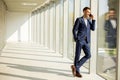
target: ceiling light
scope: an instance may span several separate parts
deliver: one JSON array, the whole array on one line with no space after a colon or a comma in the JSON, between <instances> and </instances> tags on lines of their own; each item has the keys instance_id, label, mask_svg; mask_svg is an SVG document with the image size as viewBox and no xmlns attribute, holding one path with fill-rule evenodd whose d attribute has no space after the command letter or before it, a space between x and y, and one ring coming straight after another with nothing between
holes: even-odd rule
<instances>
[{"instance_id":1,"label":"ceiling light","mask_svg":"<svg viewBox=\"0 0 120 80\"><path fill-rule=\"evenodd\" d=\"M36 3L22 3L22 5L29 6L36 6L38 4Z\"/></svg>"}]
</instances>

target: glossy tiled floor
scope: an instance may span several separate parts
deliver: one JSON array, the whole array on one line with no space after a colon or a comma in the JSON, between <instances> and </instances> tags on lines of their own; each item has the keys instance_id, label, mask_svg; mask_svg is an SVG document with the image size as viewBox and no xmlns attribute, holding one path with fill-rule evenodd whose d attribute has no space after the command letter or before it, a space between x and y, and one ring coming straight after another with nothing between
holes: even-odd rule
<instances>
[{"instance_id":1,"label":"glossy tiled floor","mask_svg":"<svg viewBox=\"0 0 120 80\"><path fill-rule=\"evenodd\" d=\"M104 80L94 74L88 74L87 70L83 67L82 68L82 72L83 78L81 78L73 77L71 71L70 65L72 64L72 61L68 59L64 58L62 58L62 56L58 54L53 52L48 49L38 45L25 43L8 43L3 50L0 57L0 80Z\"/></svg>"}]
</instances>

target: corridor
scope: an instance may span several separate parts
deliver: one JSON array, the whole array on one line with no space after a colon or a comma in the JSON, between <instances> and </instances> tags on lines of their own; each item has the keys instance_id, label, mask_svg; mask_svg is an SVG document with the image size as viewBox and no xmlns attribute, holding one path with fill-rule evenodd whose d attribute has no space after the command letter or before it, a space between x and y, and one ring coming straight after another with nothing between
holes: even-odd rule
<instances>
[{"instance_id":1,"label":"corridor","mask_svg":"<svg viewBox=\"0 0 120 80\"><path fill-rule=\"evenodd\" d=\"M31 43L8 43L3 50L0 57L0 80L104 80L93 74L88 74L88 70L83 67L82 69L82 73L84 77L80 79L80 78L73 77L71 71L70 66L72 63L72 61L66 58L62 58L62 56L61 55L49 50L49 49L43 47L39 45Z\"/></svg>"},{"instance_id":2,"label":"corridor","mask_svg":"<svg viewBox=\"0 0 120 80\"><path fill-rule=\"evenodd\" d=\"M120 0L0 0L0 80L120 80L120 23ZM88 45L90 46L91 58L85 62L80 71L83 76L83 78L73 77L71 70L71 66L74 60L76 49L76 42L73 35L73 26L75 25L76 19L85 16L83 9L86 7L90 7L90 11L88 16L85 20L88 23L91 18L90 15L91 13L93 15L92 19L95 20L95 31L90 31L89 35L90 39L90 43ZM84 27L80 30L84 30L88 31L92 27ZM78 33L76 39L78 38L78 34L82 36L82 31L75 31ZM81 59L85 55L82 49L80 57ZM82 26L79 24L78 29ZM84 19L82 24L84 25Z\"/></svg>"}]
</instances>

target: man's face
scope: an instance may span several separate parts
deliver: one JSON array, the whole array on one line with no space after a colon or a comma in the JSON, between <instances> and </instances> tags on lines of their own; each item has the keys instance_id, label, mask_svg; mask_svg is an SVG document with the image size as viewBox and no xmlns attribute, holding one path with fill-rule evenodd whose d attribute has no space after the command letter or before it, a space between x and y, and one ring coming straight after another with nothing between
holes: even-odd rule
<instances>
[{"instance_id":1,"label":"man's face","mask_svg":"<svg viewBox=\"0 0 120 80\"><path fill-rule=\"evenodd\" d=\"M115 11L114 10L110 10L109 12L109 16L111 19L115 18Z\"/></svg>"},{"instance_id":2,"label":"man's face","mask_svg":"<svg viewBox=\"0 0 120 80\"><path fill-rule=\"evenodd\" d=\"M91 13L92 12L88 9L84 11L83 10L84 15L89 18L89 16Z\"/></svg>"}]
</instances>

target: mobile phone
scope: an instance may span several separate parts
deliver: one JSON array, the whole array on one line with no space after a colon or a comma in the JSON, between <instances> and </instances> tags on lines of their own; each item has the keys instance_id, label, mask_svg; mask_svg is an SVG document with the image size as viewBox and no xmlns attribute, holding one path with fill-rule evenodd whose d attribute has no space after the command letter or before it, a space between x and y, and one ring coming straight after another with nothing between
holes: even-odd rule
<instances>
[{"instance_id":1,"label":"mobile phone","mask_svg":"<svg viewBox=\"0 0 120 80\"><path fill-rule=\"evenodd\" d=\"M91 17L92 15L93 14L88 15Z\"/></svg>"}]
</instances>

